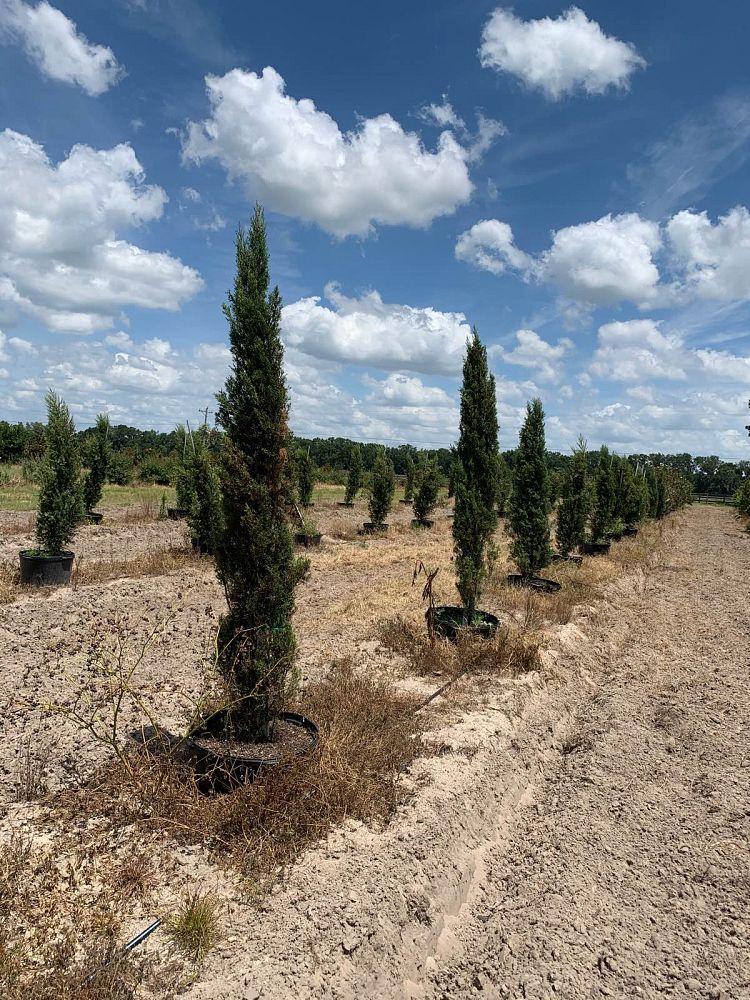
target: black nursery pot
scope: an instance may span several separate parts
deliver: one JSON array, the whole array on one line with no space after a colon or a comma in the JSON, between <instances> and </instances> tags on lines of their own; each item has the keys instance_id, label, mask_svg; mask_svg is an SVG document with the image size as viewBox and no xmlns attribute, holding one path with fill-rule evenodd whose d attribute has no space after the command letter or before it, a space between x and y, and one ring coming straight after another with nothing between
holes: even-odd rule
<instances>
[{"instance_id":1,"label":"black nursery pot","mask_svg":"<svg viewBox=\"0 0 750 1000\"><path fill-rule=\"evenodd\" d=\"M551 557L551 563L570 562L578 566L582 565L583 557L579 555L557 553L553 553Z\"/></svg>"},{"instance_id":2,"label":"black nursery pot","mask_svg":"<svg viewBox=\"0 0 750 1000\"><path fill-rule=\"evenodd\" d=\"M559 582L531 575L513 574L507 575L507 581L510 586L524 586L536 590L549 593L557 592L562 588Z\"/></svg>"},{"instance_id":3,"label":"black nursery pot","mask_svg":"<svg viewBox=\"0 0 750 1000\"><path fill-rule=\"evenodd\" d=\"M68 551L53 555L37 555L28 550L20 551L20 582L23 584L41 586L50 586L67 585L70 581L74 556L73 552Z\"/></svg>"},{"instance_id":4,"label":"black nursery pot","mask_svg":"<svg viewBox=\"0 0 750 1000\"><path fill-rule=\"evenodd\" d=\"M411 528L423 528L428 529L433 527L434 521L431 519L425 518L423 519L412 519L411 524Z\"/></svg>"},{"instance_id":5,"label":"black nursery pot","mask_svg":"<svg viewBox=\"0 0 750 1000\"><path fill-rule=\"evenodd\" d=\"M294 534L294 543L308 547L315 547L320 545L322 537L322 534L318 533L312 534L307 534L302 532Z\"/></svg>"},{"instance_id":6,"label":"black nursery pot","mask_svg":"<svg viewBox=\"0 0 750 1000\"><path fill-rule=\"evenodd\" d=\"M496 616L488 612L475 610L472 614L466 608L453 606L436 606L432 612L432 619L434 631L438 635L451 640L455 640L460 632L474 635L484 638L491 638L496 633L499 621ZM425 615L429 623L431 612L429 608Z\"/></svg>"},{"instance_id":7,"label":"black nursery pot","mask_svg":"<svg viewBox=\"0 0 750 1000\"><path fill-rule=\"evenodd\" d=\"M338 504L339 507L349 508L353 508L354 506L354 502L339 501Z\"/></svg>"},{"instance_id":8,"label":"black nursery pot","mask_svg":"<svg viewBox=\"0 0 750 1000\"><path fill-rule=\"evenodd\" d=\"M609 553L611 545L609 541L605 541L603 542L585 542L582 547L585 555L604 555Z\"/></svg>"},{"instance_id":9,"label":"black nursery pot","mask_svg":"<svg viewBox=\"0 0 750 1000\"><path fill-rule=\"evenodd\" d=\"M86 516L87 520L91 523L97 525L101 523L104 515L100 512L96 511L87 511Z\"/></svg>"},{"instance_id":10,"label":"black nursery pot","mask_svg":"<svg viewBox=\"0 0 750 1000\"><path fill-rule=\"evenodd\" d=\"M608 541L620 541L623 536L623 532L616 532L607 532L604 537Z\"/></svg>"},{"instance_id":11,"label":"black nursery pot","mask_svg":"<svg viewBox=\"0 0 750 1000\"><path fill-rule=\"evenodd\" d=\"M363 527L360 532L362 534L378 534L383 533L388 530L389 525L385 523L378 525L372 522L364 522Z\"/></svg>"},{"instance_id":12,"label":"black nursery pot","mask_svg":"<svg viewBox=\"0 0 750 1000\"><path fill-rule=\"evenodd\" d=\"M403 499L399 499L399 503L410 506L413 504L413 500L409 499L405 499L401 498Z\"/></svg>"},{"instance_id":13,"label":"black nursery pot","mask_svg":"<svg viewBox=\"0 0 750 1000\"><path fill-rule=\"evenodd\" d=\"M638 528L634 526L626 526L622 534L627 537L633 537L637 536L638 532Z\"/></svg>"},{"instance_id":14,"label":"black nursery pot","mask_svg":"<svg viewBox=\"0 0 750 1000\"><path fill-rule=\"evenodd\" d=\"M183 508L167 508L167 514L169 519L174 520L178 520L185 519L188 514L188 510Z\"/></svg>"},{"instance_id":15,"label":"black nursery pot","mask_svg":"<svg viewBox=\"0 0 750 1000\"><path fill-rule=\"evenodd\" d=\"M288 762L310 753L317 747L319 739L319 728L313 721L298 713L282 712L279 716L280 720L304 730L309 739L306 745L291 753L280 756L258 758L248 754L239 753L229 749L225 752L203 746L200 742L201 735L220 740L226 735L226 712L221 711L209 717L185 742L194 766L199 785L212 790L227 791L253 781L261 771L277 766L281 761Z\"/></svg>"}]
</instances>

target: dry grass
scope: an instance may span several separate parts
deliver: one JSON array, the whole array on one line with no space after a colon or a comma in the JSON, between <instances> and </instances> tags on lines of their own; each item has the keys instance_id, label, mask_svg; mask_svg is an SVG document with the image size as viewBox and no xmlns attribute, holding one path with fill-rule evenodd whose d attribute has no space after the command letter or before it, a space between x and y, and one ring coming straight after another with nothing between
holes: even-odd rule
<instances>
[{"instance_id":1,"label":"dry grass","mask_svg":"<svg viewBox=\"0 0 750 1000\"><path fill-rule=\"evenodd\" d=\"M20 585L20 570L17 563L13 563L8 560L0 561L0 604L7 604L12 603L16 599Z\"/></svg>"},{"instance_id":2,"label":"dry grass","mask_svg":"<svg viewBox=\"0 0 750 1000\"><path fill-rule=\"evenodd\" d=\"M310 686L295 708L316 721L320 728L320 745L311 755L277 766L230 794L203 795L197 790L192 772L173 758L138 752L127 769L112 763L85 786L62 796L57 802L64 815L88 816L110 828L122 829L132 824L151 830L159 830L183 841L206 844L248 876L263 881L343 820L379 821L387 819L404 794L399 776L421 750L421 724L414 716L415 697L401 693L384 681L357 674L348 661L334 666L328 679Z\"/></svg>"},{"instance_id":3,"label":"dry grass","mask_svg":"<svg viewBox=\"0 0 750 1000\"><path fill-rule=\"evenodd\" d=\"M166 549L155 548L128 559L109 558L89 561L79 558L75 562L71 579L73 590L82 585L95 584L128 577L159 576L191 566L207 565L207 559L197 554L191 549L171 547Z\"/></svg>"},{"instance_id":4,"label":"dry grass","mask_svg":"<svg viewBox=\"0 0 750 1000\"><path fill-rule=\"evenodd\" d=\"M31 737L26 737L20 743L18 753L18 764L16 784L16 802L33 801L40 798L46 793L45 770L49 758L40 755L36 749L36 745Z\"/></svg>"}]
</instances>

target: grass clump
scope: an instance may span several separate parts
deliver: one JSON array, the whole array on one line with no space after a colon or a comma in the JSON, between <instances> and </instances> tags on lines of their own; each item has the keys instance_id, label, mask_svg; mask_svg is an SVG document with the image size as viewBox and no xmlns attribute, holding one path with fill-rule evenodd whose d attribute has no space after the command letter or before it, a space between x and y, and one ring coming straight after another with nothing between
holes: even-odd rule
<instances>
[{"instance_id":1,"label":"grass clump","mask_svg":"<svg viewBox=\"0 0 750 1000\"><path fill-rule=\"evenodd\" d=\"M195 964L199 964L219 939L220 933L219 908L218 901L213 894L195 889L185 894L177 910L169 919L167 925L170 937L180 950Z\"/></svg>"}]
</instances>

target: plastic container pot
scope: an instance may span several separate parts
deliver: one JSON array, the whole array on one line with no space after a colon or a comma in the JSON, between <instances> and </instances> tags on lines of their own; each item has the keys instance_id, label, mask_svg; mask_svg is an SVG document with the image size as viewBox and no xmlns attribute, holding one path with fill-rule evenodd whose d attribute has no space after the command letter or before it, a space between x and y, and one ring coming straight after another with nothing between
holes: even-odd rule
<instances>
[{"instance_id":1,"label":"plastic container pot","mask_svg":"<svg viewBox=\"0 0 750 1000\"><path fill-rule=\"evenodd\" d=\"M432 616L433 627L436 634L448 639L455 640L459 633L466 633L485 638L491 638L496 633L499 621L496 616L486 611L476 610L472 613L467 608L452 606L437 606L433 609ZM426 613L428 621L431 613L429 609Z\"/></svg>"},{"instance_id":2,"label":"plastic container pot","mask_svg":"<svg viewBox=\"0 0 750 1000\"><path fill-rule=\"evenodd\" d=\"M38 555L29 550L20 551L20 582L23 584L41 586L57 586L69 584L71 576L74 552L68 551L52 555Z\"/></svg>"}]
</instances>

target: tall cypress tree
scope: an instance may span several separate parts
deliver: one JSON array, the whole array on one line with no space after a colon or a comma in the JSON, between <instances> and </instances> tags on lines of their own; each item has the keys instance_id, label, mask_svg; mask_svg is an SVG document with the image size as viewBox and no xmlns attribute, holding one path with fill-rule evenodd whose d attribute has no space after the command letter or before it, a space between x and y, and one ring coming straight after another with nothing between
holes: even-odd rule
<instances>
[{"instance_id":1,"label":"tall cypress tree","mask_svg":"<svg viewBox=\"0 0 750 1000\"><path fill-rule=\"evenodd\" d=\"M369 507L371 522L374 526L379 528L384 525L385 519L391 508L395 489L395 475L392 461L386 455L385 448L379 447L372 472L372 480L370 488Z\"/></svg>"},{"instance_id":2,"label":"tall cypress tree","mask_svg":"<svg viewBox=\"0 0 750 1000\"><path fill-rule=\"evenodd\" d=\"M315 480L315 470L314 463L308 451L300 450L296 457L296 468L297 490L298 498L301 506L306 507L310 506L312 502Z\"/></svg>"},{"instance_id":3,"label":"tall cypress tree","mask_svg":"<svg viewBox=\"0 0 750 1000\"><path fill-rule=\"evenodd\" d=\"M580 436L565 470L562 487L562 499L557 512L556 537L558 548L562 554L566 555L585 541L586 530L590 506L590 497L588 485L586 441Z\"/></svg>"},{"instance_id":4,"label":"tall cypress tree","mask_svg":"<svg viewBox=\"0 0 750 1000\"><path fill-rule=\"evenodd\" d=\"M111 458L111 447L109 439L110 429L109 417L105 414L99 414L96 419L96 427L93 446L90 458L89 471L84 482L84 510L90 513L102 498L103 488Z\"/></svg>"},{"instance_id":5,"label":"tall cypress tree","mask_svg":"<svg viewBox=\"0 0 750 1000\"><path fill-rule=\"evenodd\" d=\"M345 503L353 503L357 493L361 487L362 479L362 458L360 446L354 443L351 450L350 460L345 495Z\"/></svg>"},{"instance_id":6,"label":"tall cypress tree","mask_svg":"<svg viewBox=\"0 0 750 1000\"><path fill-rule=\"evenodd\" d=\"M457 573L457 587L466 608L473 613L488 571L488 548L497 525L498 451L498 426L494 377L489 370L486 350L474 327L464 360L461 396L459 438L456 448L454 479L455 507L453 534Z\"/></svg>"},{"instance_id":7,"label":"tall cypress tree","mask_svg":"<svg viewBox=\"0 0 750 1000\"><path fill-rule=\"evenodd\" d=\"M57 555L65 550L84 514L80 454L73 421L67 406L61 397L50 390L45 397L48 419L46 430L47 447L42 463L36 525L36 541L41 554Z\"/></svg>"},{"instance_id":8,"label":"tall cypress tree","mask_svg":"<svg viewBox=\"0 0 750 1000\"><path fill-rule=\"evenodd\" d=\"M547 565L551 557L549 516L550 508L548 471L547 467L543 408L540 400L536 399L527 405L527 415L521 430L514 468L513 487L510 502L509 529L512 537L511 554L523 575L530 575Z\"/></svg>"},{"instance_id":9,"label":"tall cypress tree","mask_svg":"<svg viewBox=\"0 0 750 1000\"><path fill-rule=\"evenodd\" d=\"M615 513L616 497L616 485L612 470L612 458L607 447L603 445L600 450L595 481L595 500L591 523L591 539L595 542L601 540L610 527Z\"/></svg>"},{"instance_id":10,"label":"tall cypress tree","mask_svg":"<svg viewBox=\"0 0 750 1000\"><path fill-rule=\"evenodd\" d=\"M269 292L269 263L263 210L257 205L248 232L239 227L236 237L236 277L223 312L228 320L232 365L223 392L218 395L218 419L225 432L220 469L225 525L216 553L217 571L225 590L229 611L221 620L219 630L219 666L235 697L228 716L231 728L238 738L250 741L267 738L283 703L288 675L294 661L296 646L292 625L295 586L306 572L308 562L294 558L292 540L285 516L285 499L289 496L288 467L288 395L283 370L283 348L280 334L281 298L278 287Z\"/></svg>"}]
</instances>

